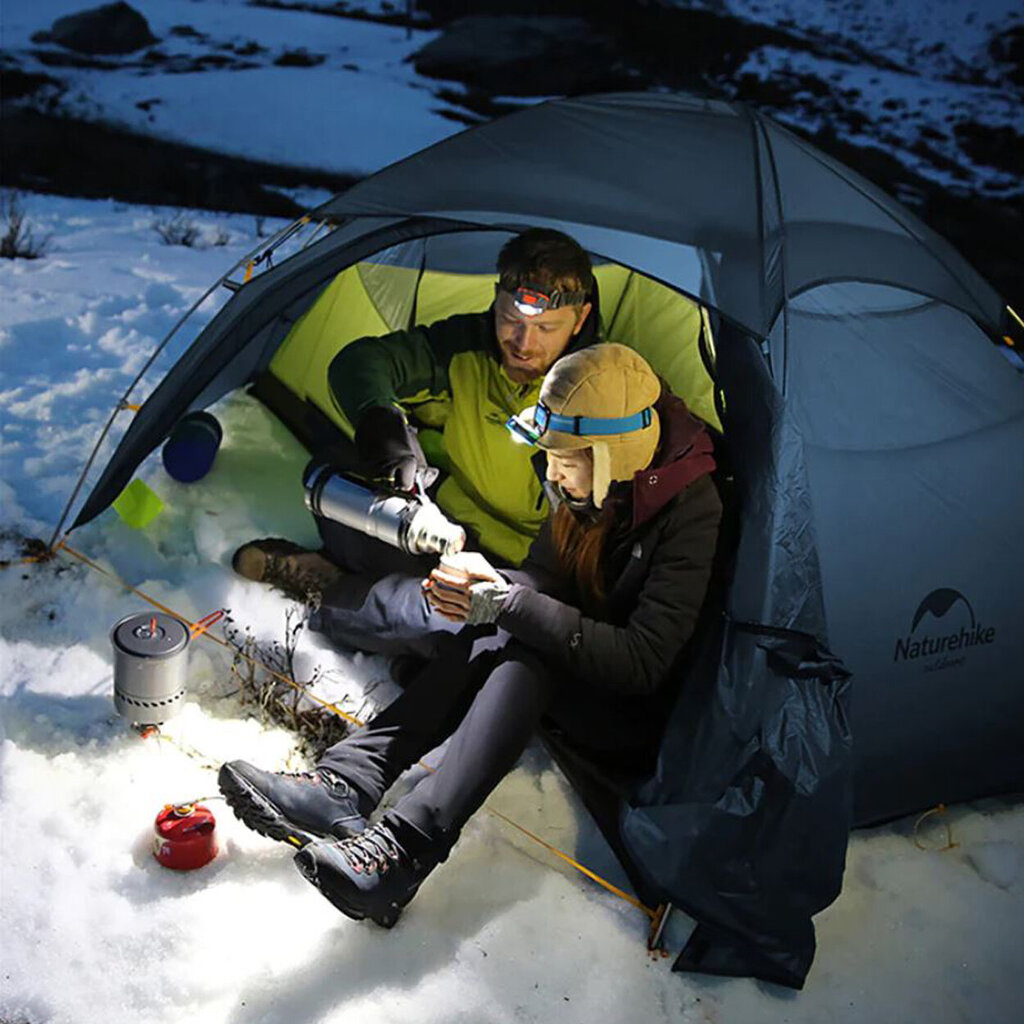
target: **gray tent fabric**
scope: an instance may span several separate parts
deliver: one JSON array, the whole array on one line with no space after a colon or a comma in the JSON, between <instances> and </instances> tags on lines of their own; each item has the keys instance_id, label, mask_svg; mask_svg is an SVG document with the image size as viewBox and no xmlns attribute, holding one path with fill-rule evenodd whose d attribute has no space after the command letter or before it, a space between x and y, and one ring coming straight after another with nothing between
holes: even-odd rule
<instances>
[{"instance_id":1,"label":"gray tent fabric","mask_svg":"<svg viewBox=\"0 0 1024 1024\"><path fill-rule=\"evenodd\" d=\"M106 508L128 481L137 463L167 435L182 404L208 404L267 366L272 352L253 360L253 337L283 309L304 297L310 302L336 272L366 256L407 238L460 229L520 230L529 226L552 226L575 236L590 252L622 264L712 305L726 318L756 336L765 338L793 295L824 280L858 280L909 288L963 311L996 335L1005 331L1006 313L1000 298L952 248L876 188L752 110L740 105L679 95L635 93L547 102L459 134L374 174L316 210L312 217L340 222L340 229L247 284L211 323L144 406L74 522L79 526Z\"/></svg>"},{"instance_id":2,"label":"gray tent fabric","mask_svg":"<svg viewBox=\"0 0 1024 1024\"><path fill-rule=\"evenodd\" d=\"M729 403L727 425L739 513L739 537L720 618L697 634L704 641L691 662L684 663L681 691L666 729L654 774L635 788L622 817L622 841L659 898L679 906L698 921L674 969L755 978L800 989L816 951L812 916L833 901L840 891L851 812L852 760L848 671L828 648L824 599L808 475L800 435L755 341L726 333L719 340L718 374Z\"/></svg>"},{"instance_id":3,"label":"gray tent fabric","mask_svg":"<svg viewBox=\"0 0 1024 1024\"><path fill-rule=\"evenodd\" d=\"M813 289L790 305L786 338L777 330L772 346L785 349L783 386L803 443L831 644L860 682L854 698L853 729L857 739L856 816L859 821L879 820L936 803L1024 786L1024 705L1019 688L1024 651L1013 594L1019 592L1024 562L1019 530L1024 503L1024 473L1020 470L1024 436L1024 384L971 320L955 309L902 290L845 282Z\"/></svg>"},{"instance_id":4,"label":"gray tent fabric","mask_svg":"<svg viewBox=\"0 0 1024 1024\"><path fill-rule=\"evenodd\" d=\"M400 213L445 217L486 226L520 222L576 225L575 233L588 249L619 259L593 229L627 234L715 254L720 264L718 309L757 336L766 336L785 299L822 280L851 279L906 286L956 307L994 328L1003 323L1004 305L991 287L949 246L877 188L754 111L741 105L669 94L624 94L562 100L527 109L444 141L357 184L324 208L333 217ZM644 265L633 268L694 294L676 274Z\"/></svg>"},{"instance_id":5,"label":"gray tent fabric","mask_svg":"<svg viewBox=\"0 0 1024 1024\"><path fill-rule=\"evenodd\" d=\"M1020 524L1024 500L1024 379L992 344L1006 329L1006 310L998 295L948 244L873 186L756 112L735 104L677 95L636 93L550 101L457 135L373 175L314 213L338 224L333 232L240 288L146 401L81 509L75 527L102 513L185 411L205 406L264 371L289 326L342 269L408 241L422 265L481 271L498 238L530 226L552 226L572 234L595 256L622 264L703 302L715 316L718 384L725 399L723 455L737 527L717 621L707 629L667 728L654 775L637 783L622 810L617 846L652 893L690 910L701 924L676 966L801 985L814 953L812 916L839 892L848 824L876 822L946 801L1024 789L1024 690L1019 686L1024 644L1014 600L1024 574Z\"/></svg>"}]
</instances>

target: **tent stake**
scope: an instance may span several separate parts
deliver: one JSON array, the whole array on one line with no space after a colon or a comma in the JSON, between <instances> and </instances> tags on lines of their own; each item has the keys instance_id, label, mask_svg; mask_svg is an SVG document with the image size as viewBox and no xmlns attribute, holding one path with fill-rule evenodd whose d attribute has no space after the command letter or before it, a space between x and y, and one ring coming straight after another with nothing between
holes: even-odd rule
<instances>
[{"instance_id":1,"label":"tent stake","mask_svg":"<svg viewBox=\"0 0 1024 1024\"><path fill-rule=\"evenodd\" d=\"M668 902L659 906L652 921L648 937L648 950L652 952L659 949L667 923L673 909L672 903Z\"/></svg>"}]
</instances>

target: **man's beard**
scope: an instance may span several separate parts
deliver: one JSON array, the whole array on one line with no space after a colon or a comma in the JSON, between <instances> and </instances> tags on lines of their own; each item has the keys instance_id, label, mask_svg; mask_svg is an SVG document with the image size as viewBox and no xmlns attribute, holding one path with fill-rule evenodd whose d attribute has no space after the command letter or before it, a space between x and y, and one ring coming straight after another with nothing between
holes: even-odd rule
<instances>
[{"instance_id":1,"label":"man's beard","mask_svg":"<svg viewBox=\"0 0 1024 1024\"><path fill-rule=\"evenodd\" d=\"M508 377L515 383L526 383L538 379L544 375L547 370L538 368L532 364L510 364L508 352L502 347L502 365Z\"/></svg>"}]
</instances>

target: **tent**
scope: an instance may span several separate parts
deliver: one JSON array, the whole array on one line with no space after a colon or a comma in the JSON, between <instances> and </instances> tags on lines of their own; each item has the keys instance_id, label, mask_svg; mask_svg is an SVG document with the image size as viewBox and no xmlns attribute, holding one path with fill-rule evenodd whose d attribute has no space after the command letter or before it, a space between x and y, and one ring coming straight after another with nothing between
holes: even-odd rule
<instances>
[{"instance_id":1,"label":"tent","mask_svg":"<svg viewBox=\"0 0 1024 1024\"><path fill-rule=\"evenodd\" d=\"M1024 788L1024 633L1015 624L1024 548L1014 541L1024 506L1024 381L998 351L1012 325L1000 297L949 245L875 187L750 108L682 95L637 93L549 101L462 133L370 176L310 215L329 228L292 256L243 280L224 280L234 293L143 405L75 518L77 527L104 511L181 416L249 383L310 444L344 426L324 393L325 360L348 339L486 303L496 248L511 233L532 225L560 228L577 238L596 258L607 336L641 347L699 413L720 428L736 534L722 574L721 606L702 631L682 694L668 721L656 772L607 804L603 821L638 888L687 909L700 923L677 966L801 984L814 952L810 918L839 892L848 824L872 823L936 804ZM852 812L847 755L853 735Z\"/></svg>"}]
</instances>

